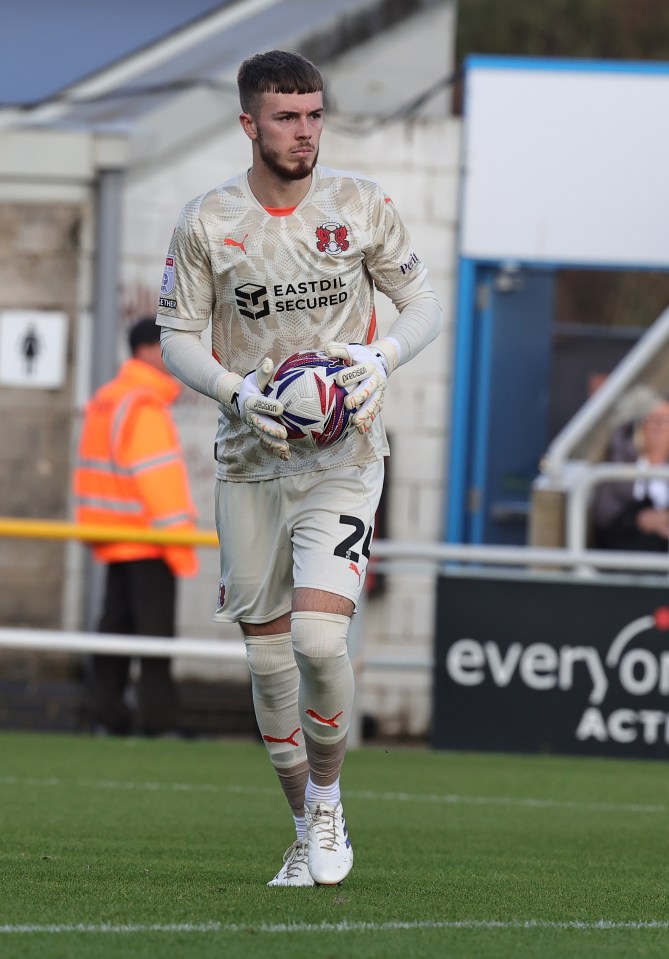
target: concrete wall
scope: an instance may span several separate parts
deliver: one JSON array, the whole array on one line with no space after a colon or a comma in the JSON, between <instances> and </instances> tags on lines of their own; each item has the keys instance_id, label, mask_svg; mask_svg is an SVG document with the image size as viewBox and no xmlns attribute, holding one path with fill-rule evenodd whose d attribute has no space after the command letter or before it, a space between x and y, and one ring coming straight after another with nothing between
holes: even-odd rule
<instances>
[{"instance_id":1,"label":"concrete wall","mask_svg":"<svg viewBox=\"0 0 669 959\"><path fill-rule=\"evenodd\" d=\"M377 178L396 203L411 233L414 245L427 264L434 287L444 310L445 328L440 338L392 377L384 409L384 420L391 439L391 456L388 463L388 539L433 542L442 540L445 472L449 414L457 195L460 141L460 121L450 119L409 122L380 129L364 139L336 135L328 141L327 161L335 166L354 167ZM433 639L434 607L434 581L432 576L402 573L388 575L384 595L369 601L365 614L364 648L368 651L431 653ZM422 734L428 727L430 715L431 676L423 670L382 671L364 673L358 685L361 709L378 718L384 732ZM379 295L377 301L381 329L395 316L392 304Z\"/></svg>"},{"instance_id":2,"label":"concrete wall","mask_svg":"<svg viewBox=\"0 0 669 959\"><path fill-rule=\"evenodd\" d=\"M81 204L71 203L0 201L0 309L58 310L68 314L68 348L66 379L62 388L47 389L0 386L0 412L3 440L0 446L0 516L68 519L71 413L74 372L75 333L79 283L80 234L85 212ZM65 547L59 542L0 539L0 565L3 587L0 591L0 618L5 625L48 627L60 626L63 600Z\"/></svg>"},{"instance_id":3,"label":"concrete wall","mask_svg":"<svg viewBox=\"0 0 669 959\"><path fill-rule=\"evenodd\" d=\"M327 165L365 172L381 182L399 209L410 230L415 248L427 263L447 320L441 338L393 377L383 414L393 450L389 465L389 538L429 542L441 540L450 380L457 196L460 142L460 121L445 117L402 122L380 127L365 137L325 129L320 158ZM125 195L122 279L129 320L135 304L156 301L165 251L181 204L250 164L248 142L235 123L213 140L195 147L166 168L131 172ZM369 602L365 617L365 649L430 651L433 637L434 593L431 576L399 574L388 576L385 594ZM424 734L430 715L430 678L424 670L415 674L369 673L361 679L359 690L361 708L379 717L385 732ZM213 528L213 494L214 466L212 450L216 416L216 404L188 390L175 407L203 528ZM181 583L180 628L182 635L238 639L237 627L221 627L211 622L218 587L218 559L215 550L201 550L202 572L196 580ZM379 295L377 306L381 330L386 329L394 314L391 302ZM180 663L181 674L201 673L203 667L193 663ZM230 667L207 667L207 673L229 674Z\"/></svg>"}]
</instances>

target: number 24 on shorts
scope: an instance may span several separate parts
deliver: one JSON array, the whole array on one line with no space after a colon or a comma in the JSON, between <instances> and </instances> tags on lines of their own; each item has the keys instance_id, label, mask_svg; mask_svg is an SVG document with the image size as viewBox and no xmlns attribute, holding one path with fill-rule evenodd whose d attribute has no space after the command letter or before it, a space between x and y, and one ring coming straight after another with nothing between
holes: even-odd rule
<instances>
[{"instance_id":1,"label":"number 24 on shorts","mask_svg":"<svg viewBox=\"0 0 669 959\"><path fill-rule=\"evenodd\" d=\"M357 517L351 515L341 514L339 520L340 524L353 527L353 531L342 540L334 549L334 554L355 562L359 560L360 554L354 547L362 542L361 553L368 560L370 556L370 547L373 530L373 526L367 527L363 521Z\"/></svg>"}]
</instances>

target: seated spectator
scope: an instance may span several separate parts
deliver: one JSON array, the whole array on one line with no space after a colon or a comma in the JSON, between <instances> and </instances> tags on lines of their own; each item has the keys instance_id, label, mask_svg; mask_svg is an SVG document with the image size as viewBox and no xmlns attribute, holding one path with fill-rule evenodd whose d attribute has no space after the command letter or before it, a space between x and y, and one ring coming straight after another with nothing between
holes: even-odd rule
<instances>
[{"instance_id":1,"label":"seated spectator","mask_svg":"<svg viewBox=\"0 0 669 959\"><path fill-rule=\"evenodd\" d=\"M596 548L668 552L669 548L669 482L662 479L640 477L633 482L617 481L602 483L595 489L594 508L594 535ZM614 431L604 461L615 463L635 463L640 466L669 465L669 398L639 386L625 401L630 418Z\"/></svg>"}]
</instances>

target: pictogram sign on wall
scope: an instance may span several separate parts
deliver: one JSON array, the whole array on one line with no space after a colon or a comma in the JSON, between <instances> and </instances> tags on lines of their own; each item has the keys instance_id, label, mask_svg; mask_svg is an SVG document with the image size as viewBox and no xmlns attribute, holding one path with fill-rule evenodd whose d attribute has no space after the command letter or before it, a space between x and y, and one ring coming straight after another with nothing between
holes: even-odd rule
<instances>
[{"instance_id":1,"label":"pictogram sign on wall","mask_svg":"<svg viewBox=\"0 0 669 959\"><path fill-rule=\"evenodd\" d=\"M0 385L28 388L58 388L64 384L66 372L67 318L66 313L54 311L6 310L0 312Z\"/></svg>"}]
</instances>

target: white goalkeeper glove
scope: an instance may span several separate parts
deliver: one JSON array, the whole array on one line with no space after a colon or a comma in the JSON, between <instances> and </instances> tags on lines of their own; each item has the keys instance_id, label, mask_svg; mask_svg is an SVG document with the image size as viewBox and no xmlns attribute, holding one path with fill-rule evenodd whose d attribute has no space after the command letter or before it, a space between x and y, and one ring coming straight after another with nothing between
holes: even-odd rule
<instances>
[{"instance_id":1,"label":"white goalkeeper glove","mask_svg":"<svg viewBox=\"0 0 669 959\"><path fill-rule=\"evenodd\" d=\"M329 356L350 361L355 364L337 373L336 382L341 386L357 385L345 400L345 406L350 410L358 408L352 419L357 431L363 434L368 431L383 405L386 382L389 375L398 365L398 349L390 339L377 341L367 346L358 343L348 344L332 342L327 345L326 351Z\"/></svg>"},{"instance_id":2,"label":"white goalkeeper glove","mask_svg":"<svg viewBox=\"0 0 669 959\"><path fill-rule=\"evenodd\" d=\"M271 379L275 367L270 357L265 357L255 370L242 377L237 374L232 373L223 378L219 390L219 397L226 408L235 412L250 429L265 448L283 460L288 460L290 456L286 428L275 419L283 414L283 404L264 395L263 391Z\"/></svg>"}]
</instances>

